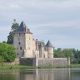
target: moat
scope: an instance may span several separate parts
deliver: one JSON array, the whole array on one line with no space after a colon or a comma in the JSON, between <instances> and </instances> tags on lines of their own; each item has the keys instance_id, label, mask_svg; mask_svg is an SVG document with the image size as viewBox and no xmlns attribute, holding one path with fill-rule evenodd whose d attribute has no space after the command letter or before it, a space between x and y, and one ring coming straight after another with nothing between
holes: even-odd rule
<instances>
[{"instance_id":1,"label":"moat","mask_svg":"<svg viewBox=\"0 0 80 80\"><path fill-rule=\"evenodd\" d=\"M0 80L80 80L80 68L70 68L72 69L68 68L59 68L55 69L43 69L29 70L24 69L18 70L0 70Z\"/></svg>"}]
</instances>

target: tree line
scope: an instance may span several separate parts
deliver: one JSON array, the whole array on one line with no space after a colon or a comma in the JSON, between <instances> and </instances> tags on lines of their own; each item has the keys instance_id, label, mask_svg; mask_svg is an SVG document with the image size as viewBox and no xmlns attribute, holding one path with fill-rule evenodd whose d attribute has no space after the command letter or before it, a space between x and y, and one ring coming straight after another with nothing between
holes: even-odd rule
<instances>
[{"instance_id":1,"label":"tree line","mask_svg":"<svg viewBox=\"0 0 80 80\"><path fill-rule=\"evenodd\" d=\"M64 57L70 58L71 62L71 63L75 63L79 64L80 62L80 50L76 49L78 50L74 49L70 49L66 48L67 49L56 48L58 49L54 49L54 57L57 58L66 58Z\"/></svg>"}]
</instances>

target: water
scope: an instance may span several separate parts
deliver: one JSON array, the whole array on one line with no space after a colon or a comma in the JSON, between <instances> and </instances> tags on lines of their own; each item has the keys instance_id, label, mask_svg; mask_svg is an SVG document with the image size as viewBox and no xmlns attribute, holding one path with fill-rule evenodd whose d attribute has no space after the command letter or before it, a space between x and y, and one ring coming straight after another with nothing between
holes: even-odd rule
<instances>
[{"instance_id":1,"label":"water","mask_svg":"<svg viewBox=\"0 0 80 80\"><path fill-rule=\"evenodd\" d=\"M80 68L71 69L67 68L62 68L60 69L43 69L29 70L24 69L18 70L0 70L0 80L80 80Z\"/></svg>"}]
</instances>

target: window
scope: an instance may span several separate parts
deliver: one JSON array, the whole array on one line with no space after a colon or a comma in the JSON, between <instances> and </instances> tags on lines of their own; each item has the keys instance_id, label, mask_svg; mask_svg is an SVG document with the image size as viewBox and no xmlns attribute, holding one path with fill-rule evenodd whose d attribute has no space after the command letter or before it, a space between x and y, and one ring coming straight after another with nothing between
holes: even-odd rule
<instances>
[{"instance_id":1,"label":"window","mask_svg":"<svg viewBox=\"0 0 80 80\"><path fill-rule=\"evenodd\" d=\"M20 46L20 41L19 44Z\"/></svg>"},{"instance_id":2,"label":"window","mask_svg":"<svg viewBox=\"0 0 80 80\"><path fill-rule=\"evenodd\" d=\"M20 47L20 50L22 50L22 47Z\"/></svg>"}]
</instances>

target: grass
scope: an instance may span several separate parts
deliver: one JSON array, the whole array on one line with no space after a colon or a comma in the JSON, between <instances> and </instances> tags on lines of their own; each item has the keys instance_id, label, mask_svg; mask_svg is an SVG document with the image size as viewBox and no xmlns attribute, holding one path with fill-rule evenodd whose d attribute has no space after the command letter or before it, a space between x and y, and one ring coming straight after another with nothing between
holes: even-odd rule
<instances>
[{"instance_id":1,"label":"grass","mask_svg":"<svg viewBox=\"0 0 80 80\"><path fill-rule=\"evenodd\" d=\"M80 64L72 64L71 63L70 68L80 68Z\"/></svg>"},{"instance_id":2,"label":"grass","mask_svg":"<svg viewBox=\"0 0 80 80\"><path fill-rule=\"evenodd\" d=\"M7 70L12 69L28 69L26 70L36 69L37 67L32 66L20 65L10 65L0 64L0 70L3 69L9 69ZM56 68L80 68L80 64L71 64L70 66L64 67L54 67L50 66L42 67L38 67L38 69L43 69Z\"/></svg>"},{"instance_id":3,"label":"grass","mask_svg":"<svg viewBox=\"0 0 80 80\"><path fill-rule=\"evenodd\" d=\"M32 66L20 65L6 65L2 64L4 65L0 65L0 69L34 69L36 68Z\"/></svg>"}]
</instances>

